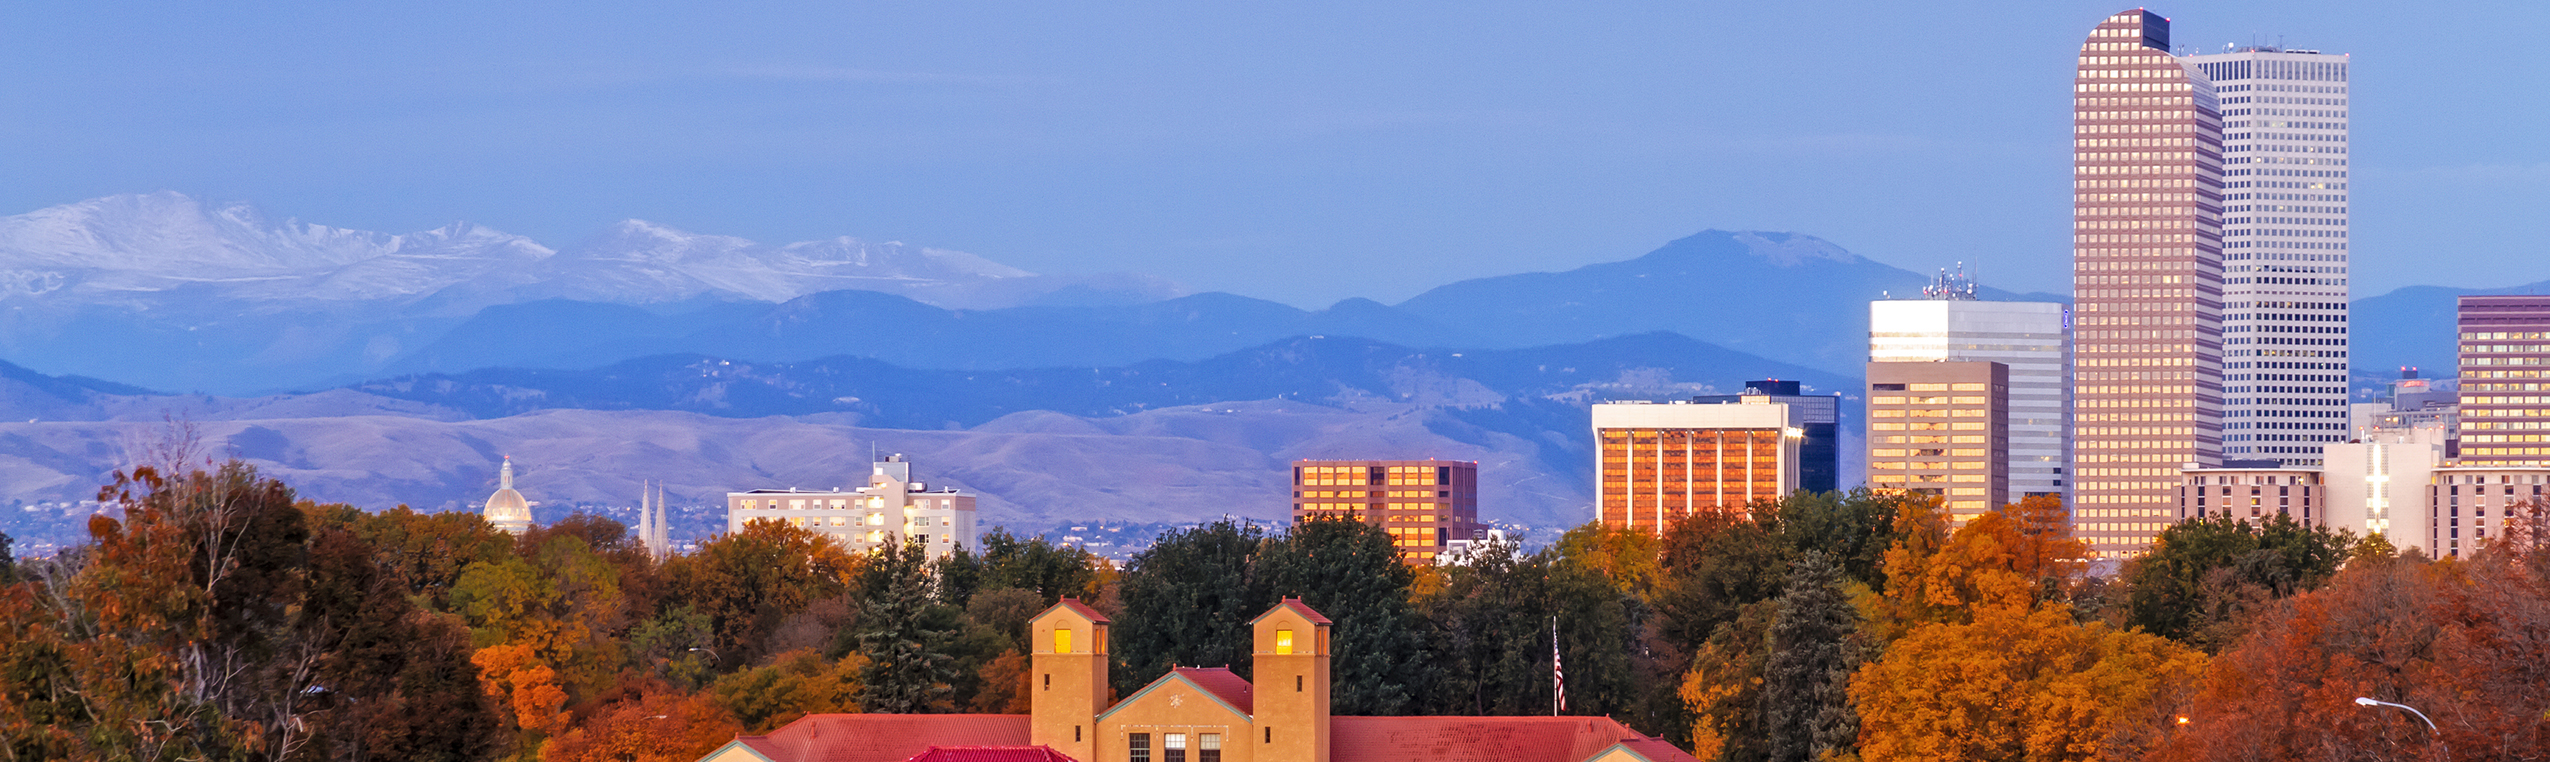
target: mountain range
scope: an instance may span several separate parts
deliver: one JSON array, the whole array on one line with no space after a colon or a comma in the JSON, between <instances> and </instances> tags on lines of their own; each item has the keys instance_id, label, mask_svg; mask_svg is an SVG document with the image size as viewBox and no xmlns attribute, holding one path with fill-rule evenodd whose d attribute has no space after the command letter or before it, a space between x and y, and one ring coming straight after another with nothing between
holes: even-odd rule
<instances>
[{"instance_id":1,"label":"mountain range","mask_svg":"<svg viewBox=\"0 0 2550 762\"><path fill-rule=\"evenodd\" d=\"M1482 510L1491 518L1549 527L1575 523L1589 498L1583 405L1600 398L1661 399L1725 390L1755 378L1792 378L1849 397L1864 358L1866 301L1917 292L1930 278L1858 256L1811 235L1708 230L1620 262L1451 282L1394 305L1352 298L1315 311L1133 275L1041 276L962 252L843 238L772 246L631 220L564 249L466 223L399 236L272 219L253 208L165 193L95 199L0 220L0 359L0 448L0 486L18 502L0 528L20 536L69 537L97 483L173 420L194 421L211 450L250 459L324 500L462 508L492 488L495 461L514 453L548 511L619 506L642 478L670 482L702 532L714 525L723 491L764 486L827 486L860 469L861 446L911 453L937 481L983 492L989 523L1193 521L1223 514L1280 517L1283 463L1294 458L1416 453L1494 463ZM2453 289L2418 287L2358 300L2354 332L2359 385L2403 365L2450 367ZM2061 301L2057 296L1983 290L1986 298ZM1845 443L1845 480L1857 473L1857 446Z\"/></svg>"}]
</instances>

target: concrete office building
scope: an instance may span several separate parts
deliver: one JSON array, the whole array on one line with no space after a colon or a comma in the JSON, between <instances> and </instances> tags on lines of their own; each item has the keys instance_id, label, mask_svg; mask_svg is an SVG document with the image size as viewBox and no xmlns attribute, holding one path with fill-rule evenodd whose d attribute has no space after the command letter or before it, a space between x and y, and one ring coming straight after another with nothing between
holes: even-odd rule
<instances>
[{"instance_id":1,"label":"concrete office building","mask_svg":"<svg viewBox=\"0 0 2550 762\"><path fill-rule=\"evenodd\" d=\"M2209 80L2220 103L2222 136L2224 458L2277 460L2287 465L2318 465L2321 445L2348 439L2349 275L2349 59L2345 56L2267 46L2246 46L2222 53L2185 57Z\"/></svg>"},{"instance_id":2,"label":"concrete office building","mask_svg":"<svg viewBox=\"0 0 2550 762\"><path fill-rule=\"evenodd\" d=\"M2184 469L2220 465L2222 420L2221 123L2216 95L2196 65L2171 55L2169 22L2155 13L2132 9L2098 23L2080 49L2075 84L2074 374L2072 495L2075 508L2128 513L2132 521L2098 522L2079 534L2100 558L2115 558L2141 553L2157 534L2144 529L2174 517Z\"/></svg>"},{"instance_id":3,"label":"concrete office building","mask_svg":"<svg viewBox=\"0 0 2550 762\"><path fill-rule=\"evenodd\" d=\"M1800 487L1799 450L1805 433L1797 426L1797 411L1787 403L1714 404L1615 402L1592 405L1591 420L1597 446L1597 518L1610 527L1659 534L1676 518L1701 510L1720 509L1743 510L1757 501L1774 500Z\"/></svg>"},{"instance_id":4,"label":"concrete office building","mask_svg":"<svg viewBox=\"0 0 2550 762\"><path fill-rule=\"evenodd\" d=\"M1840 440L1838 434L1839 394L1812 395L1804 393L1799 381L1759 380L1748 382L1740 395L1704 395L1691 397L1695 404L1785 404L1791 407L1795 425L1803 434L1799 447L1799 489L1818 492L1840 490L1839 467Z\"/></svg>"},{"instance_id":5,"label":"concrete office building","mask_svg":"<svg viewBox=\"0 0 2550 762\"><path fill-rule=\"evenodd\" d=\"M874 462L866 486L826 490L764 489L728 493L729 515L728 532L736 532L753 520L777 520L824 535L857 554L909 538L923 539L931 559L943 557L960 545L971 547L977 543L976 495L949 487L931 491L925 483L912 480L909 463L898 453Z\"/></svg>"},{"instance_id":6,"label":"concrete office building","mask_svg":"<svg viewBox=\"0 0 2550 762\"><path fill-rule=\"evenodd\" d=\"M2010 368L1998 362L1871 362L1865 368L1870 390L1867 397L1869 485L1876 489L1922 493L1940 497L1954 524L1961 524L2013 501L2008 490Z\"/></svg>"},{"instance_id":7,"label":"concrete office building","mask_svg":"<svg viewBox=\"0 0 2550 762\"><path fill-rule=\"evenodd\" d=\"M2247 521L2258 521L2281 515L2308 526L2318 526L2326 512L2323 507L2328 494L2323 484L2323 473L2315 468L2272 467L2232 467L2185 470L2179 496L2179 519L2226 517ZM2173 521L2165 519L2155 522L2141 516L2129 516L2125 519L2140 525L2126 531L2158 533ZM2078 519L2084 522L2101 522L2105 518L2093 515Z\"/></svg>"},{"instance_id":8,"label":"concrete office building","mask_svg":"<svg viewBox=\"0 0 2550 762\"><path fill-rule=\"evenodd\" d=\"M2436 469L2429 477L2427 488L2428 526L2423 545L2432 557L2459 556L2475 552L2490 538L2504 539L2509 518L2521 514L2529 518L2550 499L2550 466L2473 466L2465 464ZM2407 544L2394 539L2395 546Z\"/></svg>"},{"instance_id":9,"label":"concrete office building","mask_svg":"<svg viewBox=\"0 0 2550 762\"><path fill-rule=\"evenodd\" d=\"M1319 516L1350 518L1384 526L1405 563L1432 564L1455 543L1483 539L1485 526L1478 521L1478 464L1473 461L1426 460L1296 460L1292 469L1292 516L1296 522Z\"/></svg>"},{"instance_id":10,"label":"concrete office building","mask_svg":"<svg viewBox=\"0 0 2550 762\"><path fill-rule=\"evenodd\" d=\"M2461 465L2550 467L2550 296L2516 295L2460 296L2458 308L2460 364L2459 458Z\"/></svg>"},{"instance_id":11,"label":"concrete office building","mask_svg":"<svg viewBox=\"0 0 2550 762\"><path fill-rule=\"evenodd\" d=\"M2068 405L2068 306L2055 303L1982 301L1934 298L1878 301L1870 305L1870 363L1955 362L1996 362L2008 367L2008 456L2002 490L2010 503L2034 495L2064 495L2066 484ZM1970 292L1952 287L1946 293Z\"/></svg>"},{"instance_id":12,"label":"concrete office building","mask_svg":"<svg viewBox=\"0 0 2550 762\"><path fill-rule=\"evenodd\" d=\"M2429 476L2447 463L2448 429L2431 425L2370 431L2350 441L2323 445L2322 469L2328 493L2324 526L2351 531L2362 537L2380 533L2399 547L2424 547L2429 536L2427 498Z\"/></svg>"}]
</instances>

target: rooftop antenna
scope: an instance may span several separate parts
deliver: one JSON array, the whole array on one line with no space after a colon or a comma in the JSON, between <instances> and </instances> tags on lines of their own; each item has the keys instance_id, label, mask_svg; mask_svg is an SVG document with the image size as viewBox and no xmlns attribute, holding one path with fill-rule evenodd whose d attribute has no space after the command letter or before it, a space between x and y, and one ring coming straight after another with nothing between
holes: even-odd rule
<instances>
[{"instance_id":1,"label":"rooftop antenna","mask_svg":"<svg viewBox=\"0 0 2550 762\"><path fill-rule=\"evenodd\" d=\"M1953 272L1946 268L1941 268L1930 284L1921 289L1924 298L1932 300L1955 301L1975 301L1979 300L1973 279L1966 273L1964 263L1958 262L1956 268Z\"/></svg>"}]
</instances>

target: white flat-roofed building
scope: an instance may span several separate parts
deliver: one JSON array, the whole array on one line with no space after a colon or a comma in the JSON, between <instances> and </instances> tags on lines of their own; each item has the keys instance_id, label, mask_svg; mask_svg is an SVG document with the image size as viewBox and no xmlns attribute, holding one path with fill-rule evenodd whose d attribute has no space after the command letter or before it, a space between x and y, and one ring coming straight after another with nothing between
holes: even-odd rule
<instances>
[{"instance_id":1,"label":"white flat-roofed building","mask_svg":"<svg viewBox=\"0 0 2550 762\"><path fill-rule=\"evenodd\" d=\"M1804 433L1790 404L1714 404L1617 402L1592 405L1591 418L1597 444L1598 519L1613 527L1660 534L1676 518L1704 509L1744 510L1758 501L1774 500L1796 490L1800 482L1800 450Z\"/></svg>"},{"instance_id":2,"label":"white flat-roofed building","mask_svg":"<svg viewBox=\"0 0 2550 762\"><path fill-rule=\"evenodd\" d=\"M2068 307L2059 303L1909 299L1871 302L1870 362L1996 362L2008 366L2007 467L2003 492L2012 503L2033 495L2065 495L2069 415Z\"/></svg>"},{"instance_id":3,"label":"white flat-roofed building","mask_svg":"<svg viewBox=\"0 0 2550 762\"><path fill-rule=\"evenodd\" d=\"M910 464L897 454L874 463L866 486L833 490L761 489L728 493L729 511L728 532L736 532L753 520L776 520L817 532L840 543L856 554L911 537L923 540L933 560L946 555L959 545L972 546L977 542L976 495L950 488L931 491L925 483L910 480Z\"/></svg>"},{"instance_id":4,"label":"white flat-roofed building","mask_svg":"<svg viewBox=\"0 0 2550 762\"><path fill-rule=\"evenodd\" d=\"M2349 56L2267 46L2251 46L2184 58L2206 76L2220 102L2222 125L2222 194L2223 458L2270 459L2301 466L2319 465L2322 444L2348 440L2350 199Z\"/></svg>"},{"instance_id":5,"label":"white flat-roofed building","mask_svg":"<svg viewBox=\"0 0 2550 762\"><path fill-rule=\"evenodd\" d=\"M2346 442L2323 445L2321 461L2329 492L2326 527L2352 531L2361 537L2380 533L2395 546L2429 548L2428 483L2433 472L2446 464L2449 430L2437 424L2399 429L2375 429Z\"/></svg>"}]
</instances>

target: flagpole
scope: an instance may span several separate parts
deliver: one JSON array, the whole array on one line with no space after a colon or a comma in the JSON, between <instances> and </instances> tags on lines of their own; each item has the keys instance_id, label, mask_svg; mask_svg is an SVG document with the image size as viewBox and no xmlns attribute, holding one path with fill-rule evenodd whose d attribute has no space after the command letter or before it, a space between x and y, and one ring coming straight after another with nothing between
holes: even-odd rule
<instances>
[{"instance_id":1,"label":"flagpole","mask_svg":"<svg viewBox=\"0 0 2550 762\"><path fill-rule=\"evenodd\" d=\"M1554 717L1559 715L1561 698L1563 691L1563 671L1560 665L1560 655L1557 634L1557 617L1553 615L1551 627L1553 650L1553 676L1552 713Z\"/></svg>"}]
</instances>

